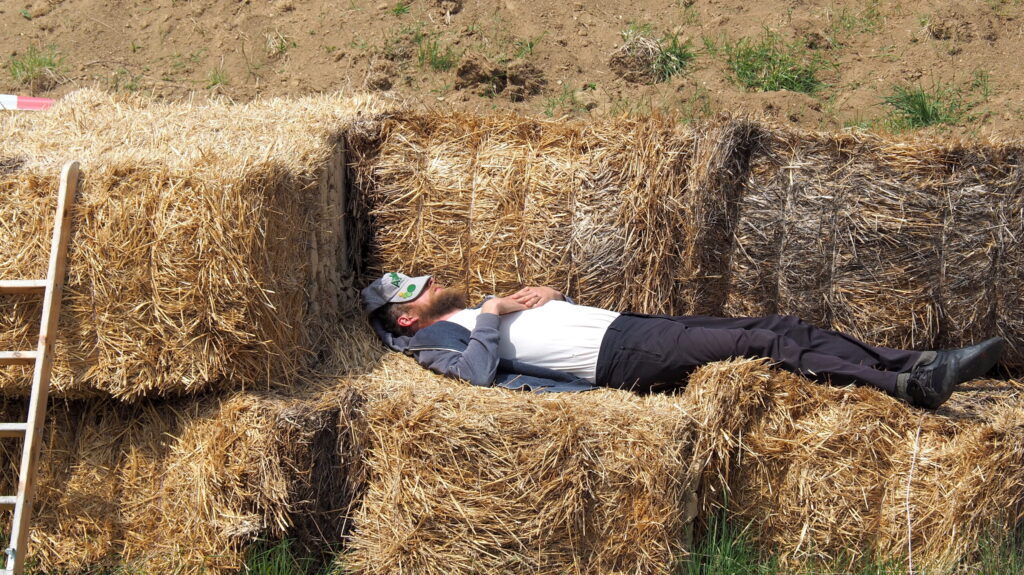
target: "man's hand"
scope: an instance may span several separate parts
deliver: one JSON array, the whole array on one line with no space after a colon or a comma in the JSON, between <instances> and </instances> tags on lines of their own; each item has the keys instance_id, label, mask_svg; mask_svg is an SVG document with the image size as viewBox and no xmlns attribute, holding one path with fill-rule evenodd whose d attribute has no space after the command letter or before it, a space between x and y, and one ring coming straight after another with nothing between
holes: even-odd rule
<instances>
[{"instance_id":1,"label":"man's hand","mask_svg":"<svg viewBox=\"0 0 1024 575\"><path fill-rule=\"evenodd\" d=\"M496 297L485 301L481 308L481 313L490 313L500 315L526 310L529 307L512 298L514 296L507 296L505 297Z\"/></svg>"},{"instance_id":2,"label":"man's hand","mask_svg":"<svg viewBox=\"0 0 1024 575\"><path fill-rule=\"evenodd\" d=\"M564 300L563 295L558 291L548 287L540 286L523 287L523 289L508 297L528 308L537 308L552 300Z\"/></svg>"}]
</instances>

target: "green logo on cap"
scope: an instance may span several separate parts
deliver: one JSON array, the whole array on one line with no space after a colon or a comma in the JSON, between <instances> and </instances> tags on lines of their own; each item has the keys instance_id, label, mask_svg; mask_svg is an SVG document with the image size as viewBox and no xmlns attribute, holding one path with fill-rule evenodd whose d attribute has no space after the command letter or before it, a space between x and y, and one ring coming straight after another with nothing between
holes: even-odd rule
<instances>
[{"instance_id":1,"label":"green logo on cap","mask_svg":"<svg viewBox=\"0 0 1024 575\"><path fill-rule=\"evenodd\" d=\"M413 284L409 284L404 292L401 292L399 295L404 298L407 298L411 296L416 289L416 286Z\"/></svg>"},{"instance_id":2,"label":"green logo on cap","mask_svg":"<svg viewBox=\"0 0 1024 575\"><path fill-rule=\"evenodd\" d=\"M401 283L401 279L399 275L396 273L392 272L389 274L391 278L391 282L394 287L399 287Z\"/></svg>"}]
</instances>

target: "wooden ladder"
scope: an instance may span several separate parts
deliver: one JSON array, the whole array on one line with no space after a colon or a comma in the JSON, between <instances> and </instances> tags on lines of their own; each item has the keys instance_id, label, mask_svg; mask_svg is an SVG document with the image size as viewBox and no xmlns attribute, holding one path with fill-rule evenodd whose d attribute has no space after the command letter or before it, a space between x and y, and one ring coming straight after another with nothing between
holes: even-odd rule
<instances>
[{"instance_id":1,"label":"wooden ladder","mask_svg":"<svg viewBox=\"0 0 1024 575\"><path fill-rule=\"evenodd\" d=\"M0 294L42 294L43 303L38 344L35 350L17 351L0 351L0 365L22 365L35 364L27 420L23 422L0 423L0 437L18 438L22 440L22 452L17 495L0 496L0 510L13 510L10 544L6 551L6 565L2 575L23 575L25 562L37 465L41 442L41 433L45 418L58 318L65 272L65 264L70 224L70 215L78 180L79 164L73 161L66 164L62 171L47 275L46 279L0 280Z\"/></svg>"}]
</instances>

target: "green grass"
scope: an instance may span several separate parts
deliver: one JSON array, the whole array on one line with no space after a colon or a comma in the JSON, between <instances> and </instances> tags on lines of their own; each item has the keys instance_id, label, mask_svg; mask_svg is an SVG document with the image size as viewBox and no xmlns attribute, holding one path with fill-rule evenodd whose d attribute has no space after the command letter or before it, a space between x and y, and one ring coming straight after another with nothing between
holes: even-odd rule
<instances>
[{"instance_id":1,"label":"green grass","mask_svg":"<svg viewBox=\"0 0 1024 575\"><path fill-rule=\"evenodd\" d=\"M221 66L210 71L207 78L207 88L212 88L220 86L226 86L229 82L229 77L226 70Z\"/></svg>"},{"instance_id":2,"label":"green grass","mask_svg":"<svg viewBox=\"0 0 1024 575\"><path fill-rule=\"evenodd\" d=\"M519 39L514 42L514 49L513 58L526 58L533 55L534 50L539 41L543 38L544 34L535 38L530 38L526 40Z\"/></svg>"},{"instance_id":3,"label":"green grass","mask_svg":"<svg viewBox=\"0 0 1024 575\"><path fill-rule=\"evenodd\" d=\"M683 71L686 67L695 57L689 41L681 43L677 35L669 34L664 37L660 43L661 50L654 64L655 70L659 78L666 81L675 75Z\"/></svg>"},{"instance_id":4,"label":"green grass","mask_svg":"<svg viewBox=\"0 0 1024 575\"><path fill-rule=\"evenodd\" d=\"M284 540L273 544L264 542L257 543L248 549L246 560L246 567L245 572L251 575L344 575L344 568L340 565L329 563L325 565L323 562L296 552L295 546L291 540Z\"/></svg>"},{"instance_id":5,"label":"green grass","mask_svg":"<svg viewBox=\"0 0 1024 575\"><path fill-rule=\"evenodd\" d=\"M778 34L767 31L762 38L756 39L744 38L735 43L725 42L721 49L725 53L728 66L742 85L751 89L763 91L772 91L785 90L813 94L821 90L826 85L818 78L818 74L827 64L816 54L810 53L798 43L786 43ZM705 45L710 47L709 52L715 53L719 50L718 46L705 39Z\"/></svg>"},{"instance_id":6,"label":"green grass","mask_svg":"<svg viewBox=\"0 0 1024 575\"><path fill-rule=\"evenodd\" d=\"M883 102L892 108L888 122L890 129L898 130L914 129L937 125L954 125L966 119L970 104L965 100L961 90L947 85L938 85L928 91L920 86L895 86L889 95L885 96Z\"/></svg>"},{"instance_id":7,"label":"green grass","mask_svg":"<svg viewBox=\"0 0 1024 575\"><path fill-rule=\"evenodd\" d=\"M829 14L831 22L828 28L829 35L834 38L844 34L867 33L876 33L880 31L884 23L884 17L881 11L879 0L870 0L863 4L859 10L851 10L845 6L836 14Z\"/></svg>"},{"instance_id":8,"label":"green grass","mask_svg":"<svg viewBox=\"0 0 1024 575\"><path fill-rule=\"evenodd\" d=\"M419 35L417 55L420 67L428 67L436 71L446 71L454 67L458 61L461 55L449 45L443 44L437 35L432 34L430 35Z\"/></svg>"},{"instance_id":9,"label":"green grass","mask_svg":"<svg viewBox=\"0 0 1024 575\"><path fill-rule=\"evenodd\" d=\"M559 115L574 114L588 111L586 107L577 97L575 87L565 83L562 87L561 92L545 99L544 114L549 117L553 117L558 113Z\"/></svg>"},{"instance_id":10,"label":"green grass","mask_svg":"<svg viewBox=\"0 0 1024 575\"><path fill-rule=\"evenodd\" d=\"M276 31L267 35L266 42L266 49L269 57L274 58L286 55L290 49L297 47L297 43L291 38Z\"/></svg>"},{"instance_id":11,"label":"green grass","mask_svg":"<svg viewBox=\"0 0 1024 575\"><path fill-rule=\"evenodd\" d=\"M121 91L135 92L139 90L141 86L142 75L137 75L122 67L115 71L111 80L111 90L116 92Z\"/></svg>"},{"instance_id":12,"label":"green grass","mask_svg":"<svg viewBox=\"0 0 1024 575\"><path fill-rule=\"evenodd\" d=\"M8 61L8 70L13 80L19 84L35 89L47 89L56 84L57 77L63 65L63 60L56 46L51 44L44 48L31 46L22 54L10 57Z\"/></svg>"},{"instance_id":13,"label":"green grass","mask_svg":"<svg viewBox=\"0 0 1024 575\"><path fill-rule=\"evenodd\" d=\"M391 13L396 16L400 16L408 13L410 9L411 2L401 1L394 6L390 9Z\"/></svg>"},{"instance_id":14,"label":"green grass","mask_svg":"<svg viewBox=\"0 0 1024 575\"><path fill-rule=\"evenodd\" d=\"M845 574L854 575L906 575L912 567L902 560L875 558L851 559L847 557L841 557L830 563L809 566L803 570L796 572L782 568L776 556L765 557L745 532L718 516L711 519L707 532L696 543L691 553L676 564L673 575L789 575L795 573L802 575ZM949 571L923 571L915 564L912 572L924 575L951 575L965 573L980 575L1017 575L1024 572L1024 530L1018 529L1015 535L1000 543L982 542L970 564L958 566Z\"/></svg>"},{"instance_id":15,"label":"green grass","mask_svg":"<svg viewBox=\"0 0 1024 575\"><path fill-rule=\"evenodd\" d=\"M654 29L650 24L644 23L630 22L625 29L619 32L625 46L636 42L652 47L657 43L657 53L651 65L657 83L666 81L685 70L688 64L696 57L689 41L680 42L678 35L669 33L664 34L660 40L656 40Z\"/></svg>"}]
</instances>

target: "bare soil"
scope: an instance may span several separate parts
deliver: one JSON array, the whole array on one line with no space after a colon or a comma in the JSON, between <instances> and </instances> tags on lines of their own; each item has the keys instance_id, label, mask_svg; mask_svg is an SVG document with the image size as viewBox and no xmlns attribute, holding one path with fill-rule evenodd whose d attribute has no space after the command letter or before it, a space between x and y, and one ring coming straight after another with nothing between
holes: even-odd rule
<instances>
[{"instance_id":1,"label":"bare soil","mask_svg":"<svg viewBox=\"0 0 1024 575\"><path fill-rule=\"evenodd\" d=\"M545 117L661 113L684 120L727 112L750 112L811 129L837 129L853 125L890 130L893 108L883 102L897 86L915 87L956 98L961 112L952 125L932 128L949 135L1018 137L1024 127L1021 48L1024 31L1024 0L951 1L947 0L861 1L839 0L664 0L548 2L536 0L342 0L337 2L284 0L112 0L3 0L0 4L0 93L57 97L82 86L98 86L115 91L134 91L169 99L223 97L237 100L343 90L386 91L423 106L481 111L504 110ZM771 32L819 63L823 87L813 94L784 91L763 92L742 86L728 64L726 45L762 39ZM623 65L622 48L627 30L639 31L659 41L673 35L696 56L679 73L664 81ZM34 83L18 83L9 69L32 49L56 51L61 63L55 72Z\"/></svg>"}]
</instances>

